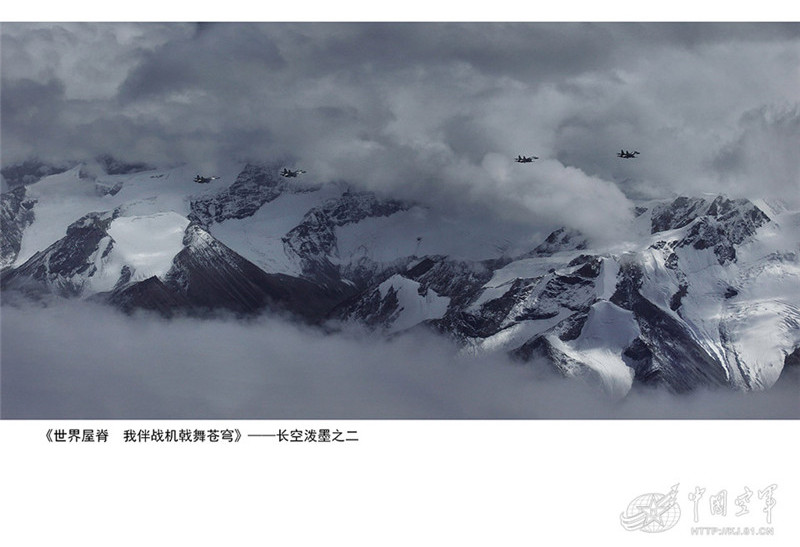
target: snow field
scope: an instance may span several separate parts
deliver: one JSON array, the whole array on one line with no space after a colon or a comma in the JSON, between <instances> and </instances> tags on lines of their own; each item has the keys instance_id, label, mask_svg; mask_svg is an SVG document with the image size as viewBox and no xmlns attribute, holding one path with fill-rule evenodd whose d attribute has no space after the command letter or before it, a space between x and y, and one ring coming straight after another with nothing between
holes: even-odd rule
<instances>
[{"instance_id":1,"label":"snow field","mask_svg":"<svg viewBox=\"0 0 800 547\"><path fill-rule=\"evenodd\" d=\"M386 298L392 288L396 292L398 303L398 314L389 329L390 333L398 332L412 327L424 321L443 317L446 312L450 302L449 297L442 297L430 288L424 295L419 294L420 283L396 274L379 285L378 289L382 299Z\"/></svg>"}]
</instances>

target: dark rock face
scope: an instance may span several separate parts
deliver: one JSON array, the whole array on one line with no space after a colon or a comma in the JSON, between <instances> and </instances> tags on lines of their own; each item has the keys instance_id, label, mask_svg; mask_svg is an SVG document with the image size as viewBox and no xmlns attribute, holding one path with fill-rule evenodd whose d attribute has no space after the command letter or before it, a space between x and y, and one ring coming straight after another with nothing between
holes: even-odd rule
<instances>
[{"instance_id":1,"label":"dark rock face","mask_svg":"<svg viewBox=\"0 0 800 547\"><path fill-rule=\"evenodd\" d=\"M473 301L478 296L480 287L475 287L467 299L460 304L456 301L451 301L451 305L446 314L442 319L435 322L438 329L450 333L459 339L478 338L484 338L492 335L502 330L504 324L515 305L529 296L532 289L530 280L517 279L513 282L509 288L501 297L490 300L481 305L478 311L466 309L466 305Z\"/></svg>"},{"instance_id":2,"label":"dark rock face","mask_svg":"<svg viewBox=\"0 0 800 547\"><path fill-rule=\"evenodd\" d=\"M566 354L555 346L548 337L548 335L555 336L559 339L566 342L577 339L580 335L588 319L589 311L583 311L572 315L544 333L534 337L518 348L510 352L510 356L514 359L526 363L541 360L548 362L554 371L564 376L572 378L581 378L595 385L602 385L602 379L596 371L582 362Z\"/></svg>"},{"instance_id":3,"label":"dark rock face","mask_svg":"<svg viewBox=\"0 0 800 547\"><path fill-rule=\"evenodd\" d=\"M677 243L676 248L690 246L698 250L713 249L721 266L737 260L735 247L754 235L758 228L770 221L769 217L755 205L744 199L733 200L720 196L710 202L700 198L679 197L669 204L655 207L651 219L651 234L690 226L685 236Z\"/></svg>"},{"instance_id":4,"label":"dark rock face","mask_svg":"<svg viewBox=\"0 0 800 547\"><path fill-rule=\"evenodd\" d=\"M579 276L565 275L554 275L545 285L540 295L539 300L542 304L539 306L549 308L562 307L573 311L577 311L588 307L595 300L594 288L594 284L591 280L585 279Z\"/></svg>"},{"instance_id":5,"label":"dark rock face","mask_svg":"<svg viewBox=\"0 0 800 547\"><path fill-rule=\"evenodd\" d=\"M113 242L106 231L118 212L103 213L91 213L83 217L68 227L66 236L51 245L46 249L37 253L18 268L4 272L0 280L3 289L18 289L32 295L36 294L53 293L62 296L76 296L81 294L86 279L94 274L96 268L93 257L100 249L101 240L108 238L108 243L104 248L102 257L106 257L113 247Z\"/></svg>"},{"instance_id":6,"label":"dark rock face","mask_svg":"<svg viewBox=\"0 0 800 547\"><path fill-rule=\"evenodd\" d=\"M617 279L617 284L614 292L609 301L624 309L632 310L635 303L640 296L639 291L643 282L643 272L641 266L637 263L628 261L621 264Z\"/></svg>"},{"instance_id":7,"label":"dark rock face","mask_svg":"<svg viewBox=\"0 0 800 547\"><path fill-rule=\"evenodd\" d=\"M96 182L95 186L95 190L97 194L102 196L105 195L114 196L121 190L123 186L123 182L118 182L112 185Z\"/></svg>"},{"instance_id":8,"label":"dark rock face","mask_svg":"<svg viewBox=\"0 0 800 547\"><path fill-rule=\"evenodd\" d=\"M32 184L37 182L47 176L64 172L73 166L67 164L61 165L57 165L46 163L36 159L31 159L24 162L3 167L1 171L3 176L10 188Z\"/></svg>"},{"instance_id":9,"label":"dark rock face","mask_svg":"<svg viewBox=\"0 0 800 547\"><path fill-rule=\"evenodd\" d=\"M141 309L154 311L166 317L171 317L180 313L185 313L191 310L192 306L191 302L178 292L165 285L161 280L154 276L137 283L120 283L109 295L104 295L107 302L128 313Z\"/></svg>"},{"instance_id":10,"label":"dark rock face","mask_svg":"<svg viewBox=\"0 0 800 547\"><path fill-rule=\"evenodd\" d=\"M727 287L724 294L724 298L728 299L732 298L738 295L738 291L733 287Z\"/></svg>"},{"instance_id":11,"label":"dark rock face","mask_svg":"<svg viewBox=\"0 0 800 547\"><path fill-rule=\"evenodd\" d=\"M795 393L800 393L800 345L785 357L784 366L778 379L774 387L780 387L786 390L791 390Z\"/></svg>"},{"instance_id":12,"label":"dark rock face","mask_svg":"<svg viewBox=\"0 0 800 547\"><path fill-rule=\"evenodd\" d=\"M533 290L533 284L530 280L516 279L502 296L485 302L477 312L469 311L463 311L458 318L466 328L457 333L466 338L484 338L492 335L500 331L515 306L529 297Z\"/></svg>"},{"instance_id":13,"label":"dark rock face","mask_svg":"<svg viewBox=\"0 0 800 547\"><path fill-rule=\"evenodd\" d=\"M700 216L708 205L705 199L699 198L679 197L669 204L661 205L654 208L651 218L651 234L659 233L659 232L681 228L687 225Z\"/></svg>"},{"instance_id":14,"label":"dark rock face","mask_svg":"<svg viewBox=\"0 0 800 547\"><path fill-rule=\"evenodd\" d=\"M373 330L389 328L393 319L397 316L400 310L396 291L394 287L390 287L385 297L381 297L380 290L373 290L351 301L347 301L333 310L332 314L334 318L351 320L356 319L360 323Z\"/></svg>"},{"instance_id":15,"label":"dark rock face","mask_svg":"<svg viewBox=\"0 0 800 547\"><path fill-rule=\"evenodd\" d=\"M434 291L438 296L450 298L450 305L444 317L440 319L429 320L430 326L442 332L453 334L459 330L450 328L459 321L458 317L451 316L450 311L457 316L461 310L492 275L492 270L483 263L475 263L451 260L443 256L430 256L418 261L413 261L410 266L394 268L384 272L382 278L368 289L346 300L332 311L333 319L361 322L371 328L387 328L400 311L396 291L391 287L382 299L377 286L392 275L399 274L403 277L419 284L418 293L422 296L428 295L428 291Z\"/></svg>"},{"instance_id":16,"label":"dark rock face","mask_svg":"<svg viewBox=\"0 0 800 547\"><path fill-rule=\"evenodd\" d=\"M687 392L700 387L709 387L724 386L728 384L725 367L705 350L678 321L644 298L640 297L634 299L632 309L641 333L639 340L626 355L631 359L637 379L645 383L651 382L666 386L673 392ZM633 356L639 356L640 360L633 361Z\"/></svg>"},{"instance_id":17,"label":"dark rock face","mask_svg":"<svg viewBox=\"0 0 800 547\"><path fill-rule=\"evenodd\" d=\"M194 308L200 310L225 309L245 314L257 312L266 309L283 310L312 321L319 321L337 301L317 286L305 280L281 274L268 274L221 243L197 225L189 225L184 241L185 247L173 260L173 266L166 276L165 285Z\"/></svg>"},{"instance_id":18,"label":"dark rock face","mask_svg":"<svg viewBox=\"0 0 800 547\"><path fill-rule=\"evenodd\" d=\"M441 296L450 297L452 306L457 307L464 305L470 302L478 290L491 278L495 265L484 262L474 263L470 262L453 260L443 256L427 257L413 267L408 269L405 274L408 278L420 283L422 290L426 291L431 289Z\"/></svg>"},{"instance_id":19,"label":"dark rock face","mask_svg":"<svg viewBox=\"0 0 800 547\"><path fill-rule=\"evenodd\" d=\"M551 329L553 334L563 341L569 341L577 339L580 335L588 318L588 308L571 315Z\"/></svg>"},{"instance_id":20,"label":"dark rock face","mask_svg":"<svg viewBox=\"0 0 800 547\"><path fill-rule=\"evenodd\" d=\"M624 352L624 357L635 373L635 379L643 383L663 385L676 392L689 391L698 387L727 385L727 378L724 366L700 346L684 325L642 296L640 292L643 276L641 267L633 262L621 267L615 292L609 301L620 307L633 312L641 334ZM676 310L680 305L681 295L675 295L672 302Z\"/></svg>"},{"instance_id":21,"label":"dark rock face","mask_svg":"<svg viewBox=\"0 0 800 547\"><path fill-rule=\"evenodd\" d=\"M213 196L205 196L191 202L191 214L190 219L197 222L206 227L215 222L219 223L229 219L239 219L251 216L262 206L280 196L287 188L288 184L286 179L279 176L277 166L248 164L237 177L236 181L228 188Z\"/></svg>"},{"instance_id":22,"label":"dark rock face","mask_svg":"<svg viewBox=\"0 0 800 547\"><path fill-rule=\"evenodd\" d=\"M791 366L796 367L800 366L800 346L791 353L786 356L785 361L785 366Z\"/></svg>"},{"instance_id":23,"label":"dark rock face","mask_svg":"<svg viewBox=\"0 0 800 547\"><path fill-rule=\"evenodd\" d=\"M545 241L529 253L523 256L523 258L542 256L550 256L557 252L569 250L583 250L587 248L588 244L587 240L581 233L576 230L565 228L559 228L548 236Z\"/></svg>"},{"instance_id":24,"label":"dark rock face","mask_svg":"<svg viewBox=\"0 0 800 547\"><path fill-rule=\"evenodd\" d=\"M719 263L723 265L736 260L736 254L734 246L728 238L722 226L711 220L703 218L693 225L684 239L678 243L679 247L690 245L696 249L700 250L712 248L718 259Z\"/></svg>"},{"instance_id":25,"label":"dark rock face","mask_svg":"<svg viewBox=\"0 0 800 547\"><path fill-rule=\"evenodd\" d=\"M484 303L477 314L485 320L480 321L473 317L468 324L482 324L483 331L463 333L469 337L479 336L484 337L494 332L486 333L486 329L497 331L502 325L524 321L550 319L562 314L567 314L566 318L553 327L560 335L573 329L570 319L575 312L584 313L596 300L595 278L599 275L600 263L596 258L582 255L582 259L571 264L583 264L571 274L562 274L554 272L532 279L516 279L502 296Z\"/></svg>"},{"instance_id":26,"label":"dark rock face","mask_svg":"<svg viewBox=\"0 0 800 547\"><path fill-rule=\"evenodd\" d=\"M335 228L360 221L372 217L384 217L408 209L411 205L395 200L381 200L371 193L366 192L358 193L345 192L341 197L329 200L321 206L311 209L304 217L302 222L283 237L284 249L287 255L296 257L300 261L304 277L339 291L346 289L341 286L342 270L331 261L331 257L338 253ZM361 264L359 268L354 268L348 271L351 276L355 274L356 279L351 279L358 286L363 287L374 280L374 276L383 272L376 272L375 265Z\"/></svg>"},{"instance_id":27,"label":"dark rock face","mask_svg":"<svg viewBox=\"0 0 800 547\"><path fill-rule=\"evenodd\" d=\"M33 209L36 201L32 199L26 199L26 190L24 186L19 186L11 191L4 193L0 198L0 270L4 270L13 264L17 257L20 250L23 231L35 220Z\"/></svg>"},{"instance_id":28,"label":"dark rock face","mask_svg":"<svg viewBox=\"0 0 800 547\"><path fill-rule=\"evenodd\" d=\"M681 285L676 293L671 297L670 304L670 309L676 311L680 308L683 297L685 297L688 291L688 285Z\"/></svg>"},{"instance_id":29,"label":"dark rock face","mask_svg":"<svg viewBox=\"0 0 800 547\"><path fill-rule=\"evenodd\" d=\"M770 221L769 217L755 205L745 199L731 200L720 196L713 201L708 210L707 215L716 219L723 227L729 241L737 246L755 234L758 228Z\"/></svg>"},{"instance_id":30,"label":"dark rock face","mask_svg":"<svg viewBox=\"0 0 800 547\"><path fill-rule=\"evenodd\" d=\"M579 365L562 352L558 350L547 340L545 336L538 336L524 344L510 353L511 357L522 362L530 362L539 359L545 359L561 372L570 369L570 366L578 367Z\"/></svg>"},{"instance_id":31,"label":"dark rock face","mask_svg":"<svg viewBox=\"0 0 800 547\"><path fill-rule=\"evenodd\" d=\"M590 255L581 255L567 265L572 266L583 265L573 273L575 275L585 279L591 279L595 278L600 274L602 263L598 258Z\"/></svg>"}]
</instances>

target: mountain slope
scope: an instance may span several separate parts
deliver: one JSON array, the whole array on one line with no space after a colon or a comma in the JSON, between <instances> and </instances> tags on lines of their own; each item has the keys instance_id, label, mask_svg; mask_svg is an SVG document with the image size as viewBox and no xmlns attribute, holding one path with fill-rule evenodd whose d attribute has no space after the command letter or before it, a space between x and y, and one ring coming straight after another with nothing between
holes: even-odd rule
<instances>
[{"instance_id":1,"label":"mountain slope","mask_svg":"<svg viewBox=\"0 0 800 547\"><path fill-rule=\"evenodd\" d=\"M525 249L505 231L486 222L459 221L420 205L352 190L345 184L281 178L276 164L238 165L207 184L195 184L190 168L93 175L79 166L2 195L2 290L40 298L48 295L101 300L128 311L145 308L167 315L225 310L241 314L280 311L313 323L356 324L383 336L426 327L451 337L469 353L504 352L534 367L543 362L561 374L598 384L614 397L623 397L635 384L656 385L679 393L707 386L756 391L773 385L800 345L800 214L778 203L714 197L681 197L638 204L627 240L614 248L594 248L590 237L563 226Z\"/></svg>"}]
</instances>

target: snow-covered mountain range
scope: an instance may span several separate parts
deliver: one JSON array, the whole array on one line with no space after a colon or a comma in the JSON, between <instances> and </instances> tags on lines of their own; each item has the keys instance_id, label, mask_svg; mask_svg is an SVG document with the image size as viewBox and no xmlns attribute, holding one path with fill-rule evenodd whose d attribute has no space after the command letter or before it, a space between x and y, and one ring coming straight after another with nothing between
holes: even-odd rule
<instances>
[{"instance_id":1,"label":"snow-covered mountain range","mask_svg":"<svg viewBox=\"0 0 800 547\"><path fill-rule=\"evenodd\" d=\"M776 384L785 366L798 366L800 351L800 213L776 201L730 199L724 196L680 197L637 204L627 241L599 248L577 231L563 227L519 253L506 233L467 222L458 222L424 206L354 190L342 183L313 183L304 178L282 178L279 164L250 164L234 168L206 184L197 184L189 166L163 170L112 169L106 164L90 169L83 165L44 177L38 181L23 180L2 195L2 287L4 299L58 297L100 300L127 311L146 308L168 315L228 310L245 315L271 309L318 325L358 325L377 334L389 335L417 328L429 328L453 338L469 353L505 352L526 363L548 363L562 374L599 384L614 397L623 397L635 384L658 385L679 393L703 386L725 386L738 390L763 390Z\"/></svg>"}]
</instances>

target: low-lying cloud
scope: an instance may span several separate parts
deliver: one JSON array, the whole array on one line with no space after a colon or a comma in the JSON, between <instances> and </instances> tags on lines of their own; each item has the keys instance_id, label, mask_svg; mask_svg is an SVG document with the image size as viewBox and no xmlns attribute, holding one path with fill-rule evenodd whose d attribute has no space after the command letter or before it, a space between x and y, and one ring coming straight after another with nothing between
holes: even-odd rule
<instances>
[{"instance_id":1,"label":"low-lying cloud","mask_svg":"<svg viewBox=\"0 0 800 547\"><path fill-rule=\"evenodd\" d=\"M47 306L6 304L2 307L1 410L4 419L502 419L687 418L800 418L797 371L788 371L773 389L762 393L702 392L678 397L658 390L636 389L621 401L610 401L594 387L555 376L544 363L521 365L499 355L464 357L452 343L430 334L417 332L388 339L354 333L326 333L269 315L246 321L231 318L167 320L147 314L128 316L104 306L74 301L54 301Z\"/></svg>"}]
</instances>

